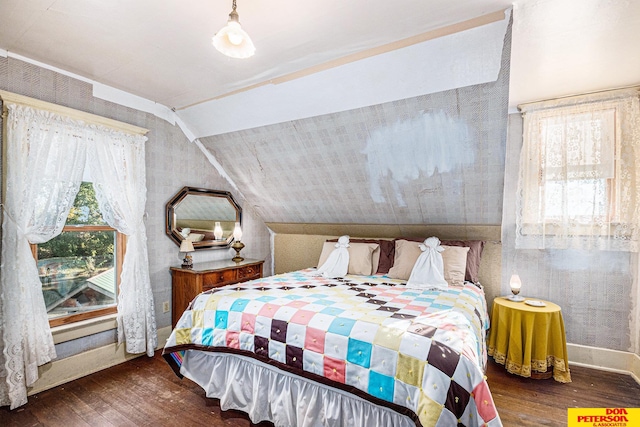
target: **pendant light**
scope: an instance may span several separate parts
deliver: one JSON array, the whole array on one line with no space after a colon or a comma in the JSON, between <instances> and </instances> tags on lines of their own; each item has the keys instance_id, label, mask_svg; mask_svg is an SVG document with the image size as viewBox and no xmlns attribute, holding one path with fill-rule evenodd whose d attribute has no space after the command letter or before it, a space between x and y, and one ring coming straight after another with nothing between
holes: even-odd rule
<instances>
[{"instance_id":1,"label":"pendant light","mask_svg":"<svg viewBox=\"0 0 640 427\"><path fill-rule=\"evenodd\" d=\"M231 12L226 26L216 33L212 42L216 49L225 55L234 58L247 58L251 56L255 53L255 48L249 36L241 27L239 21L239 16L236 10L236 0L233 0Z\"/></svg>"}]
</instances>

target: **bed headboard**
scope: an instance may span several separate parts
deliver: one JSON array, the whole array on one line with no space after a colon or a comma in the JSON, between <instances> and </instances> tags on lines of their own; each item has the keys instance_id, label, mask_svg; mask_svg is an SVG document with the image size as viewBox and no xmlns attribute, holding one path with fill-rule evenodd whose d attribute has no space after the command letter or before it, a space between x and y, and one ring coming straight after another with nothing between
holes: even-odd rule
<instances>
[{"instance_id":1,"label":"bed headboard","mask_svg":"<svg viewBox=\"0 0 640 427\"><path fill-rule=\"evenodd\" d=\"M482 255L479 274L480 281L484 288L489 305L495 296L500 295L501 275L501 227L489 225L381 225L359 224L297 224L267 223L274 233L274 270L276 274L317 266L323 244L326 240L346 234L354 238L392 239L396 237L425 237L436 236L442 240L482 240L486 241Z\"/></svg>"}]
</instances>

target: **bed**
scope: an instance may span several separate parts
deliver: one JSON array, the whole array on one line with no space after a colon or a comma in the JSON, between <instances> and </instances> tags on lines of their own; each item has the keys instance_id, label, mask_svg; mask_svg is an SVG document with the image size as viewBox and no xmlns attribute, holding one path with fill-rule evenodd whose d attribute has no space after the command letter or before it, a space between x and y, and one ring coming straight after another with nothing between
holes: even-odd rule
<instances>
[{"instance_id":1,"label":"bed","mask_svg":"<svg viewBox=\"0 0 640 427\"><path fill-rule=\"evenodd\" d=\"M501 422L484 376L486 361L485 338L489 323L483 289L469 280L440 290L409 286L404 280L369 266L374 274L350 274L337 278L321 277L311 268L211 290L197 296L181 317L166 344L163 355L175 372L199 384L209 397L219 398L222 410L237 409L246 412L254 423L269 419L277 426L452 426L500 426Z\"/></svg>"}]
</instances>

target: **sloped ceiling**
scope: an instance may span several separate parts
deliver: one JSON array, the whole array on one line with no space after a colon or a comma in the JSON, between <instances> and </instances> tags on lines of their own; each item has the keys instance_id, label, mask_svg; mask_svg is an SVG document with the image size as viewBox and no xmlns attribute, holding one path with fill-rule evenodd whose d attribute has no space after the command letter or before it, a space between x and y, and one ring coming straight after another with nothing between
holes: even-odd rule
<instances>
[{"instance_id":1,"label":"sloped ceiling","mask_svg":"<svg viewBox=\"0 0 640 427\"><path fill-rule=\"evenodd\" d=\"M271 223L446 224L500 224L501 216L507 117L510 45L510 27L502 32L496 75L492 81L396 101L200 139L203 145L211 152L265 221ZM465 64L472 69L486 64L470 62ZM463 51L465 41L456 39Z\"/></svg>"},{"instance_id":2,"label":"sloped ceiling","mask_svg":"<svg viewBox=\"0 0 640 427\"><path fill-rule=\"evenodd\" d=\"M68 71L178 110L223 95L340 58L510 7L510 0L405 0L392 2L385 0L297 0L239 0L237 6L242 26L251 36L257 48L255 56L246 60L230 59L217 52L211 44L211 37L226 24L231 7L231 0L191 0L187 2L148 0L29 0L3 0L0 4L0 48Z\"/></svg>"},{"instance_id":3,"label":"sloped ceiling","mask_svg":"<svg viewBox=\"0 0 640 427\"><path fill-rule=\"evenodd\" d=\"M392 2L381 0L323 1L239 0L238 9L242 25L250 33L257 47L256 55L248 60L228 59L211 47L211 37L225 22L231 7L231 0L191 0L187 2L143 0L130 1L70 0L2 0L0 4L0 55L10 55L60 70L93 82L96 96L156 114L171 121L178 119L189 138L207 136L300 118L364 106L354 104L352 97L343 97L344 105L325 104L325 99L313 100L322 106L306 111L280 94L284 82L299 81L294 90L313 90L343 76L342 72L325 78L302 78L346 62L370 58L385 50L459 30L461 24L479 25L483 18L513 7L514 20L509 109L514 112L517 104L547 98L638 84L640 72L640 55L634 54L640 41L640 2L627 0L405 0ZM267 96L285 100L265 114L263 104L254 101ZM378 72L393 61L384 60L372 65ZM233 126L212 127L210 123L231 121ZM235 123L239 115L246 116L242 123ZM416 92L405 97L425 94Z\"/></svg>"}]
</instances>

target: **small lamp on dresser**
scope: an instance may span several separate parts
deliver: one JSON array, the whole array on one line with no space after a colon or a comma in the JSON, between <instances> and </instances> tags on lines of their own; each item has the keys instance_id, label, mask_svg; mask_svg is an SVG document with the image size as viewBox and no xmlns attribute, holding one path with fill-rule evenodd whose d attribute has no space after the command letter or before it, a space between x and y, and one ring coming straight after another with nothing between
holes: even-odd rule
<instances>
[{"instance_id":1,"label":"small lamp on dresser","mask_svg":"<svg viewBox=\"0 0 640 427\"><path fill-rule=\"evenodd\" d=\"M236 252L236 256L231 259L235 262L240 262L244 260L244 258L240 256L240 252L245 246L241 241L242 235L242 231L239 222L236 222L235 225L233 234L234 242L231 246Z\"/></svg>"},{"instance_id":2,"label":"small lamp on dresser","mask_svg":"<svg viewBox=\"0 0 640 427\"><path fill-rule=\"evenodd\" d=\"M218 241L222 240L223 232L220 222L215 222L214 233L215 240Z\"/></svg>"},{"instance_id":3,"label":"small lamp on dresser","mask_svg":"<svg viewBox=\"0 0 640 427\"><path fill-rule=\"evenodd\" d=\"M182 240L179 251L185 254L181 268L189 269L193 268L193 262L192 257L190 253L194 251L194 247L192 241L186 239Z\"/></svg>"}]
</instances>

